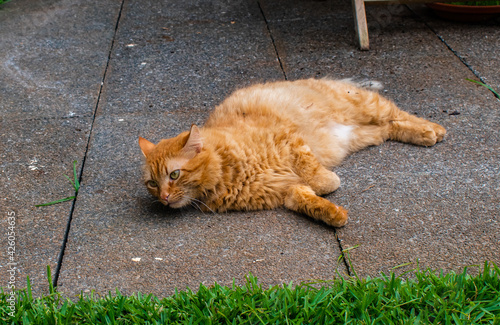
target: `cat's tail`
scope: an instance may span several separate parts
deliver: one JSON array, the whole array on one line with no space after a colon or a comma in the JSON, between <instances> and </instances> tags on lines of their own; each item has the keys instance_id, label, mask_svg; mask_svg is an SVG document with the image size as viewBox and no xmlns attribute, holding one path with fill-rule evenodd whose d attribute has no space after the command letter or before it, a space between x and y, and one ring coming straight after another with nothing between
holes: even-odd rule
<instances>
[{"instance_id":1,"label":"cat's tail","mask_svg":"<svg viewBox=\"0 0 500 325\"><path fill-rule=\"evenodd\" d=\"M371 90L376 90L378 91L383 89L384 87L382 83L378 81L365 79L361 80L357 80L354 78L349 78L340 80L342 82L348 83L353 85L357 87L364 88Z\"/></svg>"}]
</instances>

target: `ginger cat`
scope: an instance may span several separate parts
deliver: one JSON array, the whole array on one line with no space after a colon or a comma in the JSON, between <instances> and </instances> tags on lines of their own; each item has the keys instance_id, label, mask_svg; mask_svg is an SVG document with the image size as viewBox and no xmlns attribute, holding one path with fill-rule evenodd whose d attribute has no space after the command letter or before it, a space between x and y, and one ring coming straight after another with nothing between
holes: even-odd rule
<instances>
[{"instance_id":1,"label":"ginger cat","mask_svg":"<svg viewBox=\"0 0 500 325\"><path fill-rule=\"evenodd\" d=\"M371 145L378 145L389 139L424 146L431 146L442 140L446 132L443 127L400 110L396 105L376 92L365 89L350 80L310 79L259 84L236 91L215 109L202 129L193 124L191 129L173 138L162 140L156 145L139 136L139 145L145 157L145 183L150 193L166 205L177 209L191 204L205 211L250 210L271 209L282 206L337 227L346 225L348 211L321 197L336 190L340 185L339 177L330 169L338 164L349 154Z\"/></svg>"}]
</instances>

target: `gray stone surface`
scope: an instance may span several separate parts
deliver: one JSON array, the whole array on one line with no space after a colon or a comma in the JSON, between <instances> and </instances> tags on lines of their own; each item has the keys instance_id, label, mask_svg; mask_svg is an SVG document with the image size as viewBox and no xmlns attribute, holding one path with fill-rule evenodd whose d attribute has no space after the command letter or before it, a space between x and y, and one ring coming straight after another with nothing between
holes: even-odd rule
<instances>
[{"instance_id":1,"label":"gray stone surface","mask_svg":"<svg viewBox=\"0 0 500 325\"><path fill-rule=\"evenodd\" d=\"M165 296L178 289L216 282L223 284L240 283L250 271L266 285L313 279L329 279L348 270L337 260L341 250L360 245L349 252L357 274L375 276L407 261L425 267L453 270L490 260L500 263L499 249L499 122L498 103L487 90L467 81L475 75L435 34L434 30L485 79L497 85L498 20L468 27L445 23L432 18L426 10L397 6L368 6L371 51L357 51L350 1L125 1L117 26L121 2L42 1L34 5L26 0L17 0L4 5L0 11L0 159L1 227L5 230L7 214L15 211L18 232L19 287L29 274L37 294L46 291L45 266L55 268L70 211L70 203L38 209L32 205L71 195L71 187L62 174L71 174L71 161L85 159L81 189L76 202L58 284L61 291L71 297L93 289L104 294L117 288L127 294L138 291ZM212 108L234 89L259 81L284 79L276 51L289 79L329 76L339 78L356 76L380 80L387 86L383 93L408 111L442 124L449 130L446 140L431 149L391 142L354 154L336 169L343 182L340 189L326 198L350 210L350 223L337 231L283 209L244 213L204 214L193 208L171 211L150 198L141 181L141 154L136 141L139 134L155 142L187 129L192 123L203 124ZM7 286L6 258L1 257L0 286ZM104 72L106 76L94 123L93 114ZM0 245L6 247L8 238L1 236ZM473 38L476 33L489 37Z\"/></svg>"},{"instance_id":2,"label":"gray stone surface","mask_svg":"<svg viewBox=\"0 0 500 325\"><path fill-rule=\"evenodd\" d=\"M464 61L472 69L499 93L500 89L500 68L498 62L500 62L500 54L498 50L500 47L500 17L477 23L461 23L442 20L435 16L430 9L422 5L412 5L412 10L432 28ZM488 93L487 89L479 89L484 91L480 94L491 99L493 95Z\"/></svg>"},{"instance_id":3,"label":"gray stone surface","mask_svg":"<svg viewBox=\"0 0 500 325\"><path fill-rule=\"evenodd\" d=\"M0 23L1 29L0 46L2 50L0 54L0 103L3 118L20 119L38 117L62 117L91 116L94 110L99 88L111 45L110 41L114 33L116 18L121 4L115 1L88 1L81 3L70 0L53 1L55 0L31 1L22 0L4 4L0 13Z\"/></svg>"},{"instance_id":4,"label":"gray stone surface","mask_svg":"<svg viewBox=\"0 0 500 325\"><path fill-rule=\"evenodd\" d=\"M16 235L14 260L17 265L16 284L18 288L26 287L26 277L30 277L34 293L47 292L46 266L50 265L54 275L71 208L71 202L48 207L34 208L35 204L44 203L73 195L74 190L63 174L72 175L72 161L79 161L78 172L84 158L98 93L106 64L120 4L114 1L93 1L82 3L75 1L32 1L18 0L1 5L0 16L0 218L2 253L0 259L0 287L7 287L9 257L6 253L8 248L7 235L7 216L15 213L16 219L15 231Z\"/></svg>"},{"instance_id":5,"label":"gray stone surface","mask_svg":"<svg viewBox=\"0 0 500 325\"><path fill-rule=\"evenodd\" d=\"M235 12L195 10L187 21L168 11L170 5L154 3L153 8L137 3L129 3L125 6L110 65L90 147L84 179L84 185L75 212L59 286L62 291L72 293L94 289L102 293L117 288L125 293L141 290L164 296L173 293L174 288L196 287L201 283L209 284L216 281L222 284L240 283L250 271L266 285L320 278L332 278L338 269L345 274L344 265L337 262L340 252L334 230L284 210L244 213L204 214L193 209L179 211L166 209L153 202L141 181L142 156L136 142L139 135L154 141L173 136L189 128L192 123L203 124L211 109L234 89L255 82L283 78L266 25L255 2L247 9L252 15L241 14L241 6Z\"/></svg>"},{"instance_id":6,"label":"gray stone surface","mask_svg":"<svg viewBox=\"0 0 500 325\"><path fill-rule=\"evenodd\" d=\"M90 119L78 118L64 118L62 119L42 119L15 121L0 120L0 228L2 232L0 239L0 246L3 250L0 258L1 286L6 288L8 275L7 270L11 268L6 263L17 263L16 286L21 288L26 286L26 277L29 276L35 293L46 292L48 287L46 268L49 264L54 273L71 208L71 202L45 207L35 207L35 205L49 202L74 195L74 190L63 174L73 177L72 160L79 160L78 172L79 171L90 128ZM6 253L8 245L7 238L8 227L7 218L11 215L15 216L15 253L13 262Z\"/></svg>"},{"instance_id":7,"label":"gray stone surface","mask_svg":"<svg viewBox=\"0 0 500 325\"><path fill-rule=\"evenodd\" d=\"M155 3L148 5L141 2L126 2L110 65L103 99L106 105L101 105L100 110L104 114L134 114L140 116L153 116L175 112L208 112L234 89L260 81L283 78L264 21L254 12L259 7L254 3L234 8L230 4L223 10L216 9L223 5L216 5L209 11L186 4L175 4L172 9L170 2ZM242 10L248 14L241 14Z\"/></svg>"}]
</instances>

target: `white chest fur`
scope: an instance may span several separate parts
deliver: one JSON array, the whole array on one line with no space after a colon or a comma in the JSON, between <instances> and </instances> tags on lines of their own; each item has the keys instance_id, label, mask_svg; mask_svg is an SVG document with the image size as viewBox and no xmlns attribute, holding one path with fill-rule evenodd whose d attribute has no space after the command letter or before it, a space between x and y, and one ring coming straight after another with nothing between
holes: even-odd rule
<instances>
[{"instance_id":1,"label":"white chest fur","mask_svg":"<svg viewBox=\"0 0 500 325\"><path fill-rule=\"evenodd\" d=\"M353 135L353 132L354 126L346 125L333 122L329 127L331 136L332 136L336 139L331 139L336 142L342 147L348 147L350 143L350 141Z\"/></svg>"}]
</instances>

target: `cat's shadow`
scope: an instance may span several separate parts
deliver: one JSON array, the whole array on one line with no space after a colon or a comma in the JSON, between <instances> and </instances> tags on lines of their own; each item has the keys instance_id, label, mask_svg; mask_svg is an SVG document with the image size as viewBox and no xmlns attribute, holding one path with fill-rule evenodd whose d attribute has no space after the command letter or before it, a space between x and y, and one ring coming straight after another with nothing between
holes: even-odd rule
<instances>
[{"instance_id":1,"label":"cat's shadow","mask_svg":"<svg viewBox=\"0 0 500 325\"><path fill-rule=\"evenodd\" d=\"M209 213L203 213L190 206L178 209L169 208L153 198L144 196L141 196L136 199L137 206L141 209L139 214L142 222L154 224L162 224L166 226L172 226L176 223L182 222L185 220L191 219L194 215L203 215L204 217L212 215Z\"/></svg>"},{"instance_id":2,"label":"cat's shadow","mask_svg":"<svg viewBox=\"0 0 500 325\"><path fill-rule=\"evenodd\" d=\"M203 213L192 207L187 207L180 209L173 209L165 206L157 200L153 198L145 196L138 196L136 202L138 207L140 207L140 218L142 223L161 225L165 227L171 227L178 223L182 223L184 220L192 218L194 214L200 214L205 217L213 217L220 218L222 214ZM334 231L335 232L336 229L322 222L298 213L287 210L283 208L279 208L274 210L286 215L288 213L288 218L294 218L301 226L305 226L305 224L313 225ZM232 216L239 215L243 218L247 213L249 217L251 212L231 211ZM138 220L134 220L135 223Z\"/></svg>"},{"instance_id":3,"label":"cat's shadow","mask_svg":"<svg viewBox=\"0 0 500 325\"><path fill-rule=\"evenodd\" d=\"M170 221L182 218L182 214L175 210L167 207L158 201L152 198L143 196L139 196L136 200L138 208L140 206L140 214L141 220L146 221L150 221L156 223L161 223L166 221Z\"/></svg>"}]
</instances>

